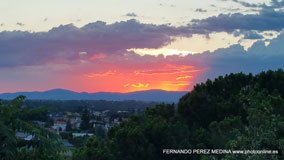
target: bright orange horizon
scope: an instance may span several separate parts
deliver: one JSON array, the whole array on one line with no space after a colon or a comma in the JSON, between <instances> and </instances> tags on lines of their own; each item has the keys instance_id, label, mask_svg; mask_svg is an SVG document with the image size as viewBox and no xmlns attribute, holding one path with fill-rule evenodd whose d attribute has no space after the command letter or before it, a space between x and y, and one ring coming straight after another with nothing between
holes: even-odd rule
<instances>
[{"instance_id":1,"label":"bright orange horizon","mask_svg":"<svg viewBox=\"0 0 284 160\"><path fill-rule=\"evenodd\" d=\"M10 70L10 73L19 74L27 70L30 72L22 80L22 84L11 85L6 90L3 86L0 92L39 91L44 91L56 88L66 89L78 92L118 92L122 93L156 89L170 91L190 91L195 84L197 79L206 69L199 67L193 63L189 64L179 62L185 57L175 56L171 57L139 56L135 54L130 54L127 60L118 56L109 56L102 54L100 56L85 57L82 58L83 60L75 64L56 64L59 62L52 62L54 65L41 66L32 71L30 67L23 67L21 71L17 70ZM37 79L31 79L28 77L37 77Z\"/></svg>"},{"instance_id":2,"label":"bright orange horizon","mask_svg":"<svg viewBox=\"0 0 284 160\"><path fill-rule=\"evenodd\" d=\"M97 73L88 73L81 76L81 82L84 84L89 84L88 89L86 88L88 92L106 91L115 92L129 92L147 90L158 89L170 91L187 91L191 89L193 84L192 80L202 71L192 66L186 66L182 65L178 66L174 65L170 65L168 64L159 68L150 70L130 70L132 71L126 70L122 71L114 70L110 70L105 72Z\"/></svg>"},{"instance_id":3,"label":"bright orange horizon","mask_svg":"<svg viewBox=\"0 0 284 160\"><path fill-rule=\"evenodd\" d=\"M52 0L41 2L34 0L21 1L11 0L1 2L0 29L0 93L26 91L44 91L56 88L68 89L78 92L128 92L157 89L171 91L189 91L198 83L227 74L241 72L254 74L267 70L283 69L284 49L284 3L276 0L252 0L246 3L241 0L206 0L202 3L193 0L161 1L146 0L140 1L75 1L71 3L67 0Z\"/></svg>"}]
</instances>

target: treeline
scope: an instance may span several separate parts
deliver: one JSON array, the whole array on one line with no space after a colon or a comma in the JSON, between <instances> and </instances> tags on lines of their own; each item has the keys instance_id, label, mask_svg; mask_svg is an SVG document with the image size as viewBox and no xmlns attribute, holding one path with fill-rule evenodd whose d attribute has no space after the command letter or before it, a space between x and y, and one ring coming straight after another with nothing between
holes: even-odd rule
<instances>
[{"instance_id":1,"label":"treeline","mask_svg":"<svg viewBox=\"0 0 284 160\"><path fill-rule=\"evenodd\" d=\"M252 160L283 159L284 141L284 74L283 70L263 72L257 75L239 73L218 77L213 81L209 80L204 83L196 85L192 91L180 99L177 107L170 104L160 104L155 107L146 109L145 114L133 116L127 121L111 129L108 133L107 138L103 139L92 137L87 140L84 146L74 151L73 160L90 160L94 159L99 160L154 160L171 159L176 160L193 159L210 160L214 159L231 160ZM248 150L277 150L279 154L258 154L236 155L229 154L223 155L169 155L163 154L163 149L190 149L225 149Z\"/></svg>"},{"instance_id":2,"label":"treeline","mask_svg":"<svg viewBox=\"0 0 284 160\"><path fill-rule=\"evenodd\" d=\"M87 108L96 110L100 111L105 110L119 111L117 110L135 110L135 109L139 110L143 110L150 106L154 106L154 105L158 104L154 102L132 101L115 101L95 100L26 100L24 103L25 106L36 108L36 107L40 107L44 106L48 108L51 111L63 111L61 112L68 111L73 112L77 111L81 111L83 108Z\"/></svg>"}]
</instances>

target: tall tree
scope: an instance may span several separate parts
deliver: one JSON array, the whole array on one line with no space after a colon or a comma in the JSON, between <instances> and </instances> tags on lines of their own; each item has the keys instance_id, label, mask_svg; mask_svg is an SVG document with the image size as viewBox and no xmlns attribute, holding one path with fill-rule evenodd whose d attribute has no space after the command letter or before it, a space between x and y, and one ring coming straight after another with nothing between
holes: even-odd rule
<instances>
[{"instance_id":1,"label":"tall tree","mask_svg":"<svg viewBox=\"0 0 284 160\"><path fill-rule=\"evenodd\" d=\"M69 118L66 125L66 131L72 131L72 126Z\"/></svg>"},{"instance_id":2,"label":"tall tree","mask_svg":"<svg viewBox=\"0 0 284 160\"><path fill-rule=\"evenodd\" d=\"M85 109L83 111L81 120L82 120L80 125L80 129L85 130L91 129L89 128L91 127L90 120L90 115L89 110Z\"/></svg>"}]
</instances>

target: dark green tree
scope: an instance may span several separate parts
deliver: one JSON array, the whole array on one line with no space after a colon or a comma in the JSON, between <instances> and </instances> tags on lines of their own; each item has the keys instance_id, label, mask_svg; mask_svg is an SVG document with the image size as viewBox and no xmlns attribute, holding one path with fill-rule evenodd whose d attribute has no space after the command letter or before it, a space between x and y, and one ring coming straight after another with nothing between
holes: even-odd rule
<instances>
[{"instance_id":1,"label":"dark green tree","mask_svg":"<svg viewBox=\"0 0 284 160\"><path fill-rule=\"evenodd\" d=\"M72 131L72 129L73 131L72 126L69 118L66 125L66 131Z\"/></svg>"},{"instance_id":2,"label":"dark green tree","mask_svg":"<svg viewBox=\"0 0 284 160\"><path fill-rule=\"evenodd\" d=\"M106 141L105 141L102 139L95 137L89 137L83 146L77 149L73 152L73 159L76 160L108 160L113 159L109 156L111 156L107 147Z\"/></svg>"},{"instance_id":3,"label":"dark green tree","mask_svg":"<svg viewBox=\"0 0 284 160\"><path fill-rule=\"evenodd\" d=\"M253 90L249 90L247 94L242 93L242 97L240 99L245 106L247 113L247 120L248 124L236 134L235 138L229 139L227 143L227 146L233 149L254 150L261 150L266 149L282 151L283 147L283 141L284 137L280 137L279 134L284 123L284 119L277 114L273 113L273 108L274 101L281 97L276 97L271 95L267 95L267 91L265 90L256 92ZM232 156L228 156L224 159L253 160L255 159L260 160L273 159L277 160L278 159L277 155L267 155L250 154L246 155Z\"/></svg>"},{"instance_id":4,"label":"dark green tree","mask_svg":"<svg viewBox=\"0 0 284 160\"><path fill-rule=\"evenodd\" d=\"M89 110L85 109L84 108L81 119L82 120L80 125L80 129L85 130L87 130L91 128L90 119L90 115Z\"/></svg>"},{"instance_id":5,"label":"dark green tree","mask_svg":"<svg viewBox=\"0 0 284 160\"><path fill-rule=\"evenodd\" d=\"M29 159L37 159L41 160L46 159L48 160L59 159L61 158L61 154L63 150L62 144L60 139L57 135L50 132L46 129L40 127L32 122L31 120L37 120L36 118L42 119L31 113L39 114L39 109L33 110L22 109L21 106L25 100L25 96L20 96L6 104L0 103L0 159L7 160L11 160L18 159L16 160ZM23 132L34 136L31 141L25 141L16 137L16 132ZM27 113L30 116L26 116Z\"/></svg>"}]
</instances>

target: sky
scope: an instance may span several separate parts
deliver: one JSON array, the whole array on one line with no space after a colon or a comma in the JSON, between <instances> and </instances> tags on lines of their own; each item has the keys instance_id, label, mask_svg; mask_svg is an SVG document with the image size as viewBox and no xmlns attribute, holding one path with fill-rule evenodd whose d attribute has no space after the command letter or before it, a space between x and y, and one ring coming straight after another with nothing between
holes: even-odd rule
<instances>
[{"instance_id":1,"label":"sky","mask_svg":"<svg viewBox=\"0 0 284 160\"><path fill-rule=\"evenodd\" d=\"M130 92L143 90L158 89L173 91L190 91L195 84L227 74L241 72L254 74L268 70L284 69L284 0L253 0L249 1L235 0L145 0L141 1L125 0L107 0L103 1L93 0L51 0L47 1L39 0L12 0L6 1L0 0L0 92L41 91L57 88L67 89L79 92Z\"/></svg>"}]
</instances>

